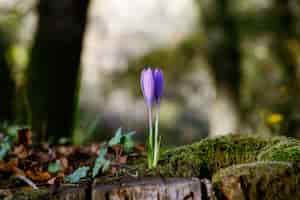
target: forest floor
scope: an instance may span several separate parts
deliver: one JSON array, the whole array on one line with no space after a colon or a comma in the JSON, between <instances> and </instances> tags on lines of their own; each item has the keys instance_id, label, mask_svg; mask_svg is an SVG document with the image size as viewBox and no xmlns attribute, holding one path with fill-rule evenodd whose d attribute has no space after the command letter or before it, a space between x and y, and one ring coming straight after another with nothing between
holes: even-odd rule
<instances>
[{"instance_id":1,"label":"forest floor","mask_svg":"<svg viewBox=\"0 0 300 200\"><path fill-rule=\"evenodd\" d=\"M159 191L164 187L175 187L177 191L181 188L183 193L187 191L192 191L199 186L205 185L208 196L212 196L214 192L219 199L255 199L259 198L266 199L292 199L300 197L300 140L281 136L241 135L230 135L214 138L206 138L192 144L177 147L164 151L160 158L157 168L151 170L147 169L145 146L141 144L135 144L132 137L134 132L124 133L119 128L113 137L107 142L89 144L84 146L64 145L51 145L46 143L32 144L32 134L30 129L20 129L12 133L0 133L0 199L21 199L15 196L18 193L24 196L23 191L33 195L38 191L39 195L51 196L62 191L68 191L73 197L59 199L96 199L85 196L93 194L98 197L104 187L113 191L118 190L127 184L143 187L149 183L156 186L155 192ZM109 191L104 195L104 199L110 195ZM183 181L178 186L178 178ZM126 189L131 195L132 189ZM31 197L25 199L41 199Z\"/></svg>"},{"instance_id":2,"label":"forest floor","mask_svg":"<svg viewBox=\"0 0 300 200\"><path fill-rule=\"evenodd\" d=\"M47 143L32 144L32 134L31 129L21 129L12 134L8 134L0 133L0 198L12 195L15 191L30 191L41 188L49 188L53 194L59 189L61 185L74 185L81 183L90 182L97 177L105 176L107 180L115 180L122 177L137 177L137 172L133 167L132 163L145 158L145 148L142 144L135 145L132 138L133 133L122 133L121 129L117 131L115 136L109 142L95 143L83 146L65 145L51 145Z\"/></svg>"}]
</instances>

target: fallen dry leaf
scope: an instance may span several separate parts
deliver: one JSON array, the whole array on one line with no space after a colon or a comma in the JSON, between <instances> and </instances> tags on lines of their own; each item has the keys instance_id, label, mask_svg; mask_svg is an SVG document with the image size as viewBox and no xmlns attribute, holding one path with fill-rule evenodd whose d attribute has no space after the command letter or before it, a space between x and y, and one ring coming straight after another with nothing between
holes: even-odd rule
<instances>
[{"instance_id":1,"label":"fallen dry leaf","mask_svg":"<svg viewBox=\"0 0 300 200\"><path fill-rule=\"evenodd\" d=\"M50 157L48 152L44 152L38 151L40 152L36 152L35 155L37 157L38 161L42 163L46 163L52 160L52 158Z\"/></svg>"},{"instance_id":2,"label":"fallen dry leaf","mask_svg":"<svg viewBox=\"0 0 300 200\"><path fill-rule=\"evenodd\" d=\"M28 157L29 153L28 147L27 149L22 143L21 145L15 146L12 153L16 156L21 159L23 159L27 157Z\"/></svg>"},{"instance_id":3,"label":"fallen dry leaf","mask_svg":"<svg viewBox=\"0 0 300 200\"><path fill-rule=\"evenodd\" d=\"M119 175L123 173L124 169L123 165L145 154L145 145L136 145L130 153L124 152L124 145L117 144L111 147L107 147L106 143L94 143L89 145L83 146L62 145L54 146L47 143L43 143L32 146L32 132L28 129L23 129L18 132L18 141L11 144L12 146L6 157L7 161L0 161L0 173L4 175L3 177L9 177L7 181L3 179L2 183L10 186L11 187L20 187L20 183L13 180L15 176L35 189L35 182L42 185L47 184L54 191L59 188L60 184L64 182L64 177L72 173L80 167L85 166L93 167L99 151L99 148L103 146L109 148L104 158L111 161L111 166L108 172L112 175ZM47 171L49 164L57 160L59 160L60 164L60 172L56 174L52 174ZM5 136L0 133L0 140Z\"/></svg>"},{"instance_id":4,"label":"fallen dry leaf","mask_svg":"<svg viewBox=\"0 0 300 200\"><path fill-rule=\"evenodd\" d=\"M112 174L116 174L118 172L118 168L114 166L112 166L110 170L111 175Z\"/></svg>"},{"instance_id":5,"label":"fallen dry leaf","mask_svg":"<svg viewBox=\"0 0 300 200\"><path fill-rule=\"evenodd\" d=\"M7 172L16 173L18 171L17 168L18 164L18 160L16 159L13 159L9 160L9 162L6 162L2 160L0 162L0 172Z\"/></svg>"},{"instance_id":6,"label":"fallen dry leaf","mask_svg":"<svg viewBox=\"0 0 300 200\"><path fill-rule=\"evenodd\" d=\"M59 159L60 163L62 169L60 170L65 171L67 168L68 170L69 163L67 158L63 157Z\"/></svg>"},{"instance_id":7,"label":"fallen dry leaf","mask_svg":"<svg viewBox=\"0 0 300 200\"><path fill-rule=\"evenodd\" d=\"M58 184L62 183L64 179L64 173L59 172L57 176L53 177L46 182L50 185L57 184Z\"/></svg>"},{"instance_id":8,"label":"fallen dry leaf","mask_svg":"<svg viewBox=\"0 0 300 200\"><path fill-rule=\"evenodd\" d=\"M8 196L12 195L12 191L9 189L0 189L0 196Z\"/></svg>"},{"instance_id":9,"label":"fallen dry leaf","mask_svg":"<svg viewBox=\"0 0 300 200\"><path fill-rule=\"evenodd\" d=\"M26 128L22 129L21 128L18 132L18 144L22 144L26 146L28 146L32 144L32 133L30 129Z\"/></svg>"},{"instance_id":10,"label":"fallen dry leaf","mask_svg":"<svg viewBox=\"0 0 300 200\"><path fill-rule=\"evenodd\" d=\"M147 151L146 150L145 145L141 144L136 144L138 145L134 146L134 151L138 153L142 153Z\"/></svg>"},{"instance_id":11,"label":"fallen dry leaf","mask_svg":"<svg viewBox=\"0 0 300 200\"><path fill-rule=\"evenodd\" d=\"M56 181L57 177L54 177L50 179L47 181L47 184L51 185L55 184L55 179Z\"/></svg>"},{"instance_id":12,"label":"fallen dry leaf","mask_svg":"<svg viewBox=\"0 0 300 200\"><path fill-rule=\"evenodd\" d=\"M23 186L19 188L21 189L21 190L29 192L33 190L34 189L30 186Z\"/></svg>"},{"instance_id":13,"label":"fallen dry leaf","mask_svg":"<svg viewBox=\"0 0 300 200\"><path fill-rule=\"evenodd\" d=\"M44 181L48 181L51 177L50 173L46 171L45 172L41 171L36 171L34 172L30 170L27 170L25 173L26 176L31 179L31 180L40 182Z\"/></svg>"},{"instance_id":14,"label":"fallen dry leaf","mask_svg":"<svg viewBox=\"0 0 300 200\"><path fill-rule=\"evenodd\" d=\"M121 156L121 155L123 151L123 146L121 145L115 145L110 148L114 151L114 152L116 156L117 157Z\"/></svg>"},{"instance_id":15,"label":"fallen dry leaf","mask_svg":"<svg viewBox=\"0 0 300 200\"><path fill-rule=\"evenodd\" d=\"M75 150L74 147L70 146L58 146L56 149L58 154L62 155L63 156L68 156L74 153Z\"/></svg>"},{"instance_id":16,"label":"fallen dry leaf","mask_svg":"<svg viewBox=\"0 0 300 200\"><path fill-rule=\"evenodd\" d=\"M123 156L119 156L117 160L115 161L119 164L125 164L127 162L127 158L129 158L125 155Z\"/></svg>"}]
</instances>

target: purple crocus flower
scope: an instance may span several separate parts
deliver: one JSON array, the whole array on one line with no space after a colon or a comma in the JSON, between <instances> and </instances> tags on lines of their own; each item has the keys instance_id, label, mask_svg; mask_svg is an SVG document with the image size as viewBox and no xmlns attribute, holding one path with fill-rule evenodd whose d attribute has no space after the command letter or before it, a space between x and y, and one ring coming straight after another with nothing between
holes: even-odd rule
<instances>
[{"instance_id":1,"label":"purple crocus flower","mask_svg":"<svg viewBox=\"0 0 300 200\"><path fill-rule=\"evenodd\" d=\"M149 107L152 107L154 100L155 96L155 84L152 70L151 68L147 68L142 71L140 80L141 84L141 87L143 95L147 103L148 108Z\"/></svg>"},{"instance_id":2,"label":"purple crocus flower","mask_svg":"<svg viewBox=\"0 0 300 200\"><path fill-rule=\"evenodd\" d=\"M149 133L147 143L147 149L148 167L151 168L156 167L159 159L159 155L160 143L161 139L158 134L159 109L160 105L160 98L162 97L164 88L164 81L163 74L162 70L158 69L151 70L153 69L149 68L142 70L140 80L141 84L142 92L147 104L148 114L149 129ZM154 134L153 135L152 122L152 107L154 103L156 103L155 130Z\"/></svg>"},{"instance_id":3,"label":"purple crocus flower","mask_svg":"<svg viewBox=\"0 0 300 200\"><path fill-rule=\"evenodd\" d=\"M160 103L160 98L162 97L164 88L164 82L163 73L161 69L155 69L153 72L154 81L155 85L154 95L156 103L159 105Z\"/></svg>"}]
</instances>

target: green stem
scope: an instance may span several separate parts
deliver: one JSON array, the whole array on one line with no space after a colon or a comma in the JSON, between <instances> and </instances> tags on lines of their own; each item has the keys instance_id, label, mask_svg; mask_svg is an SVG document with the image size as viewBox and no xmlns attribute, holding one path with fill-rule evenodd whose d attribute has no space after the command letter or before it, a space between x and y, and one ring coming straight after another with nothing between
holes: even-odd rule
<instances>
[{"instance_id":1,"label":"green stem","mask_svg":"<svg viewBox=\"0 0 300 200\"><path fill-rule=\"evenodd\" d=\"M158 130L159 116L159 107L160 109L159 102L157 108L156 112L155 127L154 143L154 153L153 157L154 157L153 163L153 167L156 167L158 162L159 156L159 150L160 146L159 148L158 134Z\"/></svg>"},{"instance_id":2,"label":"green stem","mask_svg":"<svg viewBox=\"0 0 300 200\"><path fill-rule=\"evenodd\" d=\"M153 135L152 118L152 111L151 106L148 106L148 116L149 128L149 132L147 144L148 144L147 148L148 156L147 155L148 163L148 168L150 168L151 170L153 163Z\"/></svg>"},{"instance_id":3,"label":"green stem","mask_svg":"<svg viewBox=\"0 0 300 200\"><path fill-rule=\"evenodd\" d=\"M149 139L150 145L152 148L153 142L153 134L152 119L152 113L151 106L149 106L148 109L149 125Z\"/></svg>"}]
</instances>

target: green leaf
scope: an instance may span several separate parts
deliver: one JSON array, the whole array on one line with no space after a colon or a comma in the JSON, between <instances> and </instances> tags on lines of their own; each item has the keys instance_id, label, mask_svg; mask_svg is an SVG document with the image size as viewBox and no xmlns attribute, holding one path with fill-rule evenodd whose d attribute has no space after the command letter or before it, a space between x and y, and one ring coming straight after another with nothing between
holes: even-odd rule
<instances>
[{"instance_id":1,"label":"green leaf","mask_svg":"<svg viewBox=\"0 0 300 200\"><path fill-rule=\"evenodd\" d=\"M12 141L16 141L17 139L18 132L21 128L22 130L22 127L15 125L7 127L6 131L7 135L11 138Z\"/></svg>"},{"instance_id":2,"label":"green leaf","mask_svg":"<svg viewBox=\"0 0 300 200\"><path fill-rule=\"evenodd\" d=\"M17 140L18 132L21 128L20 126L15 125L11 125L11 126L6 123L2 123L4 124L1 124L1 128L6 134L6 136L0 142L0 160L3 160L7 153L11 150L13 142L14 142Z\"/></svg>"},{"instance_id":3,"label":"green leaf","mask_svg":"<svg viewBox=\"0 0 300 200\"><path fill-rule=\"evenodd\" d=\"M93 169L92 177L96 177L98 174L100 169L102 169L102 172L104 172L108 169L110 165L110 161L106 159L105 158L105 157L107 153L107 147L103 147L99 150L99 154L95 162Z\"/></svg>"},{"instance_id":4,"label":"green leaf","mask_svg":"<svg viewBox=\"0 0 300 200\"><path fill-rule=\"evenodd\" d=\"M91 167L86 166L82 166L84 167L81 167L77 169L70 175L66 177L66 181L72 183L77 183L81 180L79 179L86 177L90 168Z\"/></svg>"},{"instance_id":5,"label":"green leaf","mask_svg":"<svg viewBox=\"0 0 300 200\"><path fill-rule=\"evenodd\" d=\"M54 162L49 164L48 166L48 170L49 172L54 174L60 171L61 167L60 162L61 161L57 160Z\"/></svg>"},{"instance_id":6,"label":"green leaf","mask_svg":"<svg viewBox=\"0 0 300 200\"><path fill-rule=\"evenodd\" d=\"M132 137L135 133L135 131L132 131L123 135L123 143L125 152L131 152L131 151L135 144L133 139Z\"/></svg>"},{"instance_id":7,"label":"green leaf","mask_svg":"<svg viewBox=\"0 0 300 200\"><path fill-rule=\"evenodd\" d=\"M11 148L11 144L12 142L9 136L7 136L1 141L0 146L0 160L3 160L7 153L9 152Z\"/></svg>"},{"instance_id":8,"label":"green leaf","mask_svg":"<svg viewBox=\"0 0 300 200\"><path fill-rule=\"evenodd\" d=\"M113 146L121 143L122 134L122 130L120 127L116 132L114 137L110 139L109 143L108 144L109 146Z\"/></svg>"},{"instance_id":9,"label":"green leaf","mask_svg":"<svg viewBox=\"0 0 300 200\"><path fill-rule=\"evenodd\" d=\"M130 131L130 132L123 134L123 136L130 137L131 137L135 134L137 133L134 131Z\"/></svg>"},{"instance_id":10,"label":"green leaf","mask_svg":"<svg viewBox=\"0 0 300 200\"><path fill-rule=\"evenodd\" d=\"M105 160L105 161L102 168L102 172L104 172L108 170L110 166L111 162L110 160Z\"/></svg>"}]
</instances>

